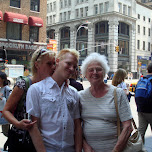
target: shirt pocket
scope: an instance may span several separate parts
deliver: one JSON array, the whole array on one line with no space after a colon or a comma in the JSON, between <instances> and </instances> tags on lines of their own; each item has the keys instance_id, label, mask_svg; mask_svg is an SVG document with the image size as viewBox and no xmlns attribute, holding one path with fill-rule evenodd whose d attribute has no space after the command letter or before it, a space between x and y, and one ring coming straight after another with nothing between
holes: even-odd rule
<instances>
[{"instance_id":1,"label":"shirt pocket","mask_svg":"<svg viewBox=\"0 0 152 152\"><path fill-rule=\"evenodd\" d=\"M67 108L71 115L72 114L73 115L75 110L76 102L77 102L74 98L68 97L66 98Z\"/></svg>"},{"instance_id":2,"label":"shirt pocket","mask_svg":"<svg viewBox=\"0 0 152 152\"><path fill-rule=\"evenodd\" d=\"M49 113L49 111L56 111L57 105L56 97L49 94L46 94L42 95L42 106L41 104L42 110L45 110L45 113Z\"/></svg>"}]
</instances>

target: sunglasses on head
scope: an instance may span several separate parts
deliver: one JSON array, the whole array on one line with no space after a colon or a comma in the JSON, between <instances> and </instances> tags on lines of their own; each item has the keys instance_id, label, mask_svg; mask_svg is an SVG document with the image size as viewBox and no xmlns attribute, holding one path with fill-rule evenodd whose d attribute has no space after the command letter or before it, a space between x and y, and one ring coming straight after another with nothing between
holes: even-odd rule
<instances>
[{"instance_id":1,"label":"sunglasses on head","mask_svg":"<svg viewBox=\"0 0 152 152\"><path fill-rule=\"evenodd\" d=\"M41 55L42 54L49 51L50 50L45 49L41 49L39 52L38 57L37 55L36 62Z\"/></svg>"}]
</instances>

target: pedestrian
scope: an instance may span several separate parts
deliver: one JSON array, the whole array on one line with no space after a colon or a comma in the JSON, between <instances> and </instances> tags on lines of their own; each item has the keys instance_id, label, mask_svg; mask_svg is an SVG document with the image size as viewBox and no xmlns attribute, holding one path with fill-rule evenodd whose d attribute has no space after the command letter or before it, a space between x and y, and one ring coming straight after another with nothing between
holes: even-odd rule
<instances>
[{"instance_id":1,"label":"pedestrian","mask_svg":"<svg viewBox=\"0 0 152 152\"><path fill-rule=\"evenodd\" d=\"M104 83L107 83L109 77L107 73L104 78Z\"/></svg>"},{"instance_id":2,"label":"pedestrian","mask_svg":"<svg viewBox=\"0 0 152 152\"><path fill-rule=\"evenodd\" d=\"M29 77L20 77L17 81L13 90L4 108L3 114L6 119L12 124L11 130L9 132L8 140L9 145L8 150L10 152L35 152L35 149L33 145L27 130L36 122L32 122L28 119L26 111L26 93L28 88L31 84L39 81L53 74L53 73L55 69L55 53L51 51L44 49L37 49L33 54L31 60L31 68L33 76Z\"/></svg>"},{"instance_id":3,"label":"pedestrian","mask_svg":"<svg viewBox=\"0 0 152 152\"><path fill-rule=\"evenodd\" d=\"M77 89L77 91L83 90L83 85L80 83L76 81L78 76L78 71L77 68L73 75L72 74L69 80L70 81L70 85Z\"/></svg>"},{"instance_id":4,"label":"pedestrian","mask_svg":"<svg viewBox=\"0 0 152 152\"><path fill-rule=\"evenodd\" d=\"M110 80L112 80L114 76L114 73L112 73L110 77Z\"/></svg>"},{"instance_id":5,"label":"pedestrian","mask_svg":"<svg viewBox=\"0 0 152 152\"><path fill-rule=\"evenodd\" d=\"M0 109L1 109L0 111L3 110L4 107L9 96L11 92L11 88L8 86L8 82L6 73L1 71L0 72ZM4 124L2 126L2 133L7 137L8 137L8 133L10 126L10 124L8 123ZM8 146L8 141L7 139L4 145L4 151L6 151Z\"/></svg>"},{"instance_id":6,"label":"pedestrian","mask_svg":"<svg viewBox=\"0 0 152 152\"><path fill-rule=\"evenodd\" d=\"M31 120L37 122L29 130L33 142L37 151L38 152L81 152L82 148L82 133L80 117L79 108L79 97L76 89L68 85L67 81L74 72L77 67L78 60L79 54L76 50L68 49L63 49L58 53L56 60L56 69L52 77L48 77L45 79L37 83L32 85L29 89L27 95L27 111L31 116Z\"/></svg>"},{"instance_id":7,"label":"pedestrian","mask_svg":"<svg viewBox=\"0 0 152 152\"><path fill-rule=\"evenodd\" d=\"M138 88L138 85L139 82L137 84L135 92L135 103L136 101L138 115L139 127L138 129L142 137L142 139L144 144L145 138L144 140L145 133L149 124L150 124L151 128L152 131L152 83L151 85L152 81L151 79L152 77L152 63L150 63L147 68L148 73L147 76L142 77L139 81L141 80L142 80L144 84L146 84L146 80L148 85L145 89L145 85L141 85L142 87L140 88ZM151 93L150 94L149 96L146 96L147 93L144 91L146 90ZM148 80L148 79L150 79L150 83ZM139 86L140 87L140 84Z\"/></svg>"},{"instance_id":8,"label":"pedestrian","mask_svg":"<svg viewBox=\"0 0 152 152\"><path fill-rule=\"evenodd\" d=\"M109 72L109 67L105 56L98 53L91 53L83 62L81 68L83 76L87 78L91 85L90 87L86 89L79 92L80 96L81 116L83 123L83 137L84 135L83 144L83 148L84 152L113 152L122 151L125 147L128 139L132 131L131 122L132 117L130 108L129 103L126 96L124 91L120 88L116 88L115 86L104 83L104 79L105 75ZM122 124L122 130L121 134L118 139L117 132L117 118L114 99L114 90L116 89L119 113L120 120Z\"/></svg>"}]
</instances>

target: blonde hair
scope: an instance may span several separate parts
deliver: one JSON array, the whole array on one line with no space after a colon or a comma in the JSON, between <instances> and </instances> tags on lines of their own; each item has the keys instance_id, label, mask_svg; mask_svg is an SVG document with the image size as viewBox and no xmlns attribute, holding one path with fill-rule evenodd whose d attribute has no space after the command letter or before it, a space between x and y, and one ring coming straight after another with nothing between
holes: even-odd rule
<instances>
[{"instance_id":1,"label":"blonde hair","mask_svg":"<svg viewBox=\"0 0 152 152\"><path fill-rule=\"evenodd\" d=\"M127 77L127 73L124 69L120 68L115 72L113 79L112 80L112 85L116 86L122 82L123 82L126 77Z\"/></svg>"},{"instance_id":2,"label":"blonde hair","mask_svg":"<svg viewBox=\"0 0 152 152\"><path fill-rule=\"evenodd\" d=\"M31 63L30 61L32 75L35 75L37 73L37 69L35 65L35 63L36 61L42 63L40 62L44 62L43 61L44 56L48 55L50 57L55 58L56 57L56 53L50 50L45 49L47 50L45 52L40 54L40 51L43 49L37 49L33 54L31 59Z\"/></svg>"},{"instance_id":3,"label":"blonde hair","mask_svg":"<svg viewBox=\"0 0 152 152\"><path fill-rule=\"evenodd\" d=\"M77 60L78 62L79 58L79 52L77 50L73 49L72 49L66 48L68 49L62 49L59 53L56 58L62 60L64 59L65 54L69 53L73 55Z\"/></svg>"}]
</instances>

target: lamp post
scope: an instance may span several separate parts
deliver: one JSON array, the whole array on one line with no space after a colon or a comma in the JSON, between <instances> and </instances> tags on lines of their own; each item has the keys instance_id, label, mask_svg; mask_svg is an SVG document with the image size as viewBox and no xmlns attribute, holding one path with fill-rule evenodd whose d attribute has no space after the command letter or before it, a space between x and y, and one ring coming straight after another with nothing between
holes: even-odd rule
<instances>
[{"instance_id":1,"label":"lamp post","mask_svg":"<svg viewBox=\"0 0 152 152\"><path fill-rule=\"evenodd\" d=\"M90 24L91 22L86 21L86 23L81 24L78 28L76 32L75 43L75 47L76 49L77 39L77 35L78 31L82 28L86 28L84 29L88 30L88 26L83 25L86 24Z\"/></svg>"}]
</instances>

